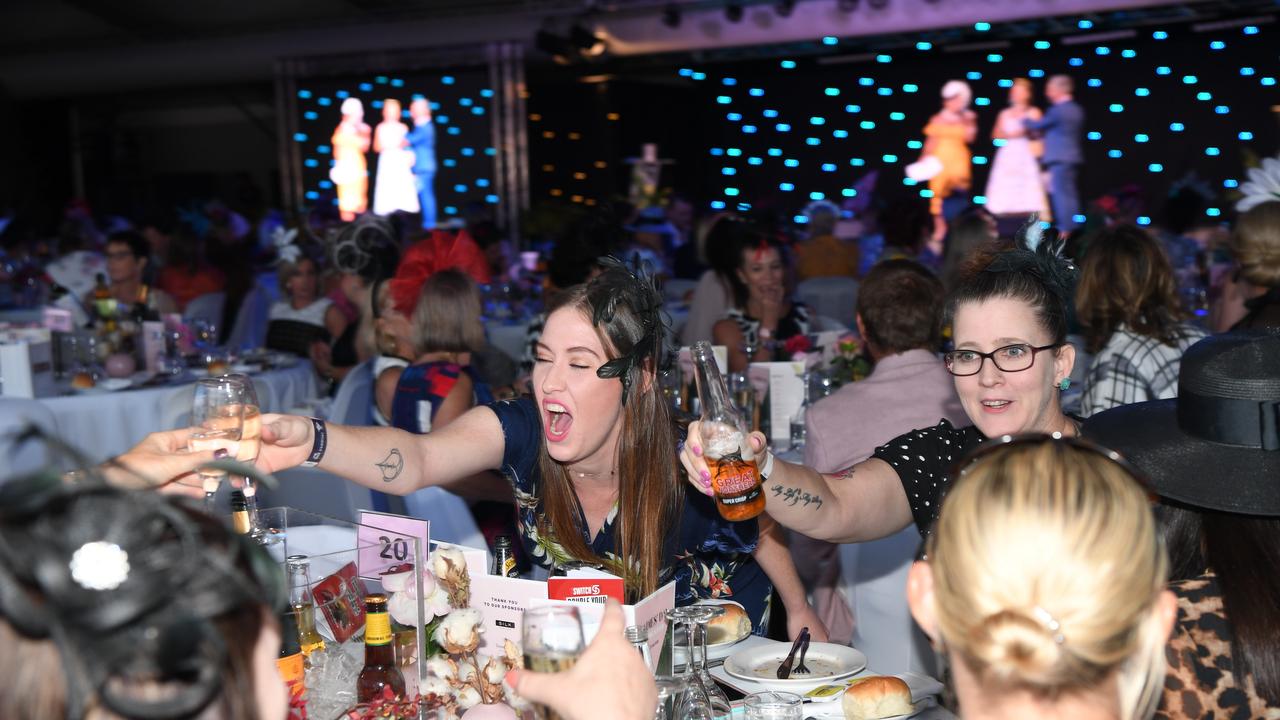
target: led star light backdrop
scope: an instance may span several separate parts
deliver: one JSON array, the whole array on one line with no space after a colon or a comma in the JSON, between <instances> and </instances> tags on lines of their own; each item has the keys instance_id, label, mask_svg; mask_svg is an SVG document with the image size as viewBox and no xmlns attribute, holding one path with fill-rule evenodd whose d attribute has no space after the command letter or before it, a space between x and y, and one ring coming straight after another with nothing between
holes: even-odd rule
<instances>
[{"instance_id":1,"label":"led star light backdrop","mask_svg":"<svg viewBox=\"0 0 1280 720\"><path fill-rule=\"evenodd\" d=\"M358 98L364 105L364 121L373 129L382 119L384 101L390 97L400 101L403 124L413 127L408 108L414 96L425 96L430 103L435 131L436 170L434 185L439 222L460 217L468 203L496 204L500 201L493 178L495 173L492 118L494 90L488 86L488 69L470 67L421 73L356 75L340 78L299 78L296 83L294 139L301 157L300 173L305 204L337 203L335 186L329 174L333 164L332 136L341 119L340 107L346 98ZM366 156L369 180L369 206L372 210L376 185L378 157L371 147Z\"/></svg>"}]
</instances>

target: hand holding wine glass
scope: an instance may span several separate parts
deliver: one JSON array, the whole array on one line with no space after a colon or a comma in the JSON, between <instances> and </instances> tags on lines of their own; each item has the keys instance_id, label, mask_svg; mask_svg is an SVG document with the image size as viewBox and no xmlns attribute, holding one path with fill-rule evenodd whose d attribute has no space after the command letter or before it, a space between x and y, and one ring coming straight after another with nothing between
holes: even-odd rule
<instances>
[{"instance_id":1,"label":"hand holding wine glass","mask_svg":"<svg viewBox=\"0 0 1280 720\"><path fill-rule=\"evenodd\" d=\"M194 451L209 451L226 450L228 457L238 457L240 442L244 424L244 407L242 390L238 383L223 377L201 379L195 384L192 412L192 424L194 429L189 439L190 449ZM213 498L221 482L227 476L225 471L208 469L199 471L205 494L206 510L213 513Z\"/></svg>"}]
</instances>

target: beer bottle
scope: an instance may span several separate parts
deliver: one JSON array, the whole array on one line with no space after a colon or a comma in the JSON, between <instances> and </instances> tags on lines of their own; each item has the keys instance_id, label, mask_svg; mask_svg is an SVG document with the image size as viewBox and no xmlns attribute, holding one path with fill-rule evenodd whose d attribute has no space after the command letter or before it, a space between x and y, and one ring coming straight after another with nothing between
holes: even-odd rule
<instances>
[{"instance_id":1,"label":"beer bottle","mask_svg":"<svg viewBox=\"0 0 1280 720\"><path fill-rule=\"evenodd\" d=\"M114 330L115 321L118 304L112 295L104 274L98 272L92 294L93 308L98 318L103 324L107 332Z\"/></svg>"},{"instance_id":2,"label":"beer bottle","mask_svg":"<svg viewBox=\"0 0 1280 720\"><path fill-rule=\"evenodd\" d=\"M514 578L519 576L511 538L506 535L499 535L495 541L494 552L491 575Z\"/></svg>"},{"instance_id":3,"label":"beer bottle","mask_svg":"<svg viewBox=\"0 0 1280 720\"><path fill-rule=\"evenodd\" d=\"M365 599L366 611L365 642L365 663L357 678L357 703L368 703L382 696L384 688L389 687L395 696L403 699L405 695L405 679L395 661L393 635L387 605L387 594L368 594Z\"/></svg>"},{"instance_id":4,"label":"beer bottle","mask_svg":"<svg viewBox=\"0 0 1280 720\"><path fill-rule=\"evenodd\" d=\"M304 678L305 674L304 657L299 643L296 613L290 609L280 614L280 618L282 638L281 647L277 661L277 668L282 678L288 687L290 698L299 697L305 690Z\"/></svg>"},{"instance_id":5,"label":"beer bottle","mask_svg":"<svg viewBox=\"0 0 1280 720\"><path fill-rule=\"evenodd\" d=\"M230 496L230 504L233 529L236 533L244 535L249 533L250 529L250 521L247 503L247 499L243 491L239 490L232 490Z\"/></svg>"},{"instance_id":6,"label":"beer bottle","mask_svg":"<svg viewBox=\"0 0 1280 720\"><path fill-rule=\"evenodd\" d=\"M692 352L701 411L700 430L703 454L711 474L711 481L717 508L722 517L731 521L740 521L754 518L765 509L765 499L753 450L749 443L746 426L733 404L709 343L700 340L693 348Z\"/></svg>"},{"instance_id":7,"label":"beer bottle","mask_svg":"<svg viewBox=\"0 0 1280 720\"><path fill-rule=\"evenodd\" d=\"M290 555L286 560L289 579L290 605L293 612L296 616L296 631L302 652L308 657L315 651L324 649L325 641L316 629L314 604L310 588L309 558L305 555Z\"/></svg>"}]
</instances>

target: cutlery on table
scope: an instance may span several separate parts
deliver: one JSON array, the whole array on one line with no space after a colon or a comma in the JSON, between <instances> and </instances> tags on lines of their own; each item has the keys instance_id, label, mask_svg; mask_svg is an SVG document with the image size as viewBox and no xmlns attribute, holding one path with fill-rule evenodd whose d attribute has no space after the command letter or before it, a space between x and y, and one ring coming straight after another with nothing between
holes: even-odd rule
<instances>
[{"instance_id":1,"label":"cutlery on table","mask_svg":"<svg viewBox=\"0 0 1280 720\"><path fill-rule=\"evenodd\" d=\"M791 673L794 659L798 649L809 637L809 629L806 625L797 637L789 653L786 658L779 667L776 673L777 679L784 680L788 679Z\"/></svg>"}]
</instances>

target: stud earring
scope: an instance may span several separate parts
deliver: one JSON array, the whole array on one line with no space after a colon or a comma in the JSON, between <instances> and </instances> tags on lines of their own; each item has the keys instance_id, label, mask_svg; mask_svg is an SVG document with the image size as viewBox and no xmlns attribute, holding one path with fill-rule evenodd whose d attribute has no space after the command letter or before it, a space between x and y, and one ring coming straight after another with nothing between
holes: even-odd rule
<instances>
[{"instance_id":1,"label":"stud earring","mask_svg":"<svg viewBox=\"0 0 1280 720\"><path fill-rule=\"evenodd\" d=\"M1059 387L1063 392L1069 389L1071 382L1070 378L1064 378L1061 382Z\"/></svg>"}]
</instances>

